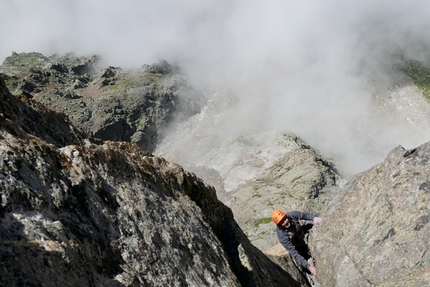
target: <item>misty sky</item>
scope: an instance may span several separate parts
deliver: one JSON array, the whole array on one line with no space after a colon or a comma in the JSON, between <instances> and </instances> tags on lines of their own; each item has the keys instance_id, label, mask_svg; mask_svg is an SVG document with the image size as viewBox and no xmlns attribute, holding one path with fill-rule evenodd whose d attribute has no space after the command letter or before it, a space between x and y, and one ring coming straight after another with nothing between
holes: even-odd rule
<instances>
[{"instance_id":1,"label":"misty sky","mask_svg":"<svg viewBox=\"0 0 430 287\"><path fill-rule=\"evenodd\" d=\"M179 64L194 86L227 89L244 101L235 108L235 120L237 132L248 123L261 122L263 127L295 132L313 145L327 153L332 153L346 162L354 162L353 172L367 168L377 160L382 160L391 149L398 145L418 145L429 139L424 131L410 135L391 126L389 119L377 117L372 113L371 102L377 90L390 88L391 66L402 57L417 60L428 66L430 62L430 1L371 0L353 1L330 0L264 1L240 0L236 1L218 0L209 1L201 0L150 1L134 0L115 1L109 0L0 0L0 44L0 60L8 56L13 52L40 52L47 56L56 53L74 52L78 55L101 54L105 66L136 67L163 59Z\"/></svg>"}]
</instances>

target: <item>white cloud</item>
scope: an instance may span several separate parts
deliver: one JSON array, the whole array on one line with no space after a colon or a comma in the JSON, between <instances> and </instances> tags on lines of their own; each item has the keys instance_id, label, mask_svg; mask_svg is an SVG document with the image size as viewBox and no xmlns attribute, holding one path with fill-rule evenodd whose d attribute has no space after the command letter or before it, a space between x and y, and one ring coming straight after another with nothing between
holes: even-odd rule
<instances>
[{"instance_id":1,"label":"white cloud","mask_svg":"<svg viewBox=\"0 0 430 287\"><path fill-rule=\"evenodd\" d=\"M72 51L81 55L100 54L107 65L126 67L151 63L161 58L180 63L195 85L208 85L227 88L244 100L243 104L235 107L236 123L246 123L266 120L267 127L294 131L325 152L331 151L347 161L359 161L354 170L363 169L398 144L419 144L427 135L418 138L416 142L404 141L408 134L387 126L387 119L371 115L371 100L379 86L387 85L387 73L395 55L401 54L429 65L430 28L430 2L425 0L402 1L398 0L354 1L326 0L219 1L165 0L152 1L130 0L121 1L103 0L89 0L61 1L3 0L0 4L2 15L0 19L0 58L5 58L13 52L41 52L47 55ZM373 152L363 153L367 147L380 145L376 158ZM370 133L357 132L367 126ZM235 130L240 131L240 124Z\"/></svg>"}]
</instances>

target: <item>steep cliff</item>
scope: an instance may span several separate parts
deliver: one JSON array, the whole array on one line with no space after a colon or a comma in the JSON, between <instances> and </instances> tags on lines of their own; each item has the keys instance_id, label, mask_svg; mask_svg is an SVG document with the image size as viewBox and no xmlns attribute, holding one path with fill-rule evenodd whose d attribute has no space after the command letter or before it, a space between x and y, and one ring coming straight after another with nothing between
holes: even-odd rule
<instances>
[{"instance_id":1,"label":"steep cliff","mask_svg":"<svg viewBox=\"0 0 430 287\"><path fill-rule=\"evenodd\" d=\"M251 244L234 220L231 210L217 199L214 189L178 165L170 163L141 150L138 146L124 142L109 142L88 138L70 123L63 114L47 109L40 104L24 97L14 97L7 91L4 81L0 79L0 178L1 194L0 217L0 285L5 286L283 286L307 286L306 281L291 262L283 265L291 269L287 272Z\"/></svg>"},{"instance_id":2,"label":"steep cliff","mask_svg":"<svg viewBox=\"0 0 430 287\"><path fill-rule=\"evenodd\" d=\"M325 226L314 231L312 243L317 258L318 280L322 286L430 286L430 242L428 238L430 231L430 171L428 166L430 157L430 141L416 148L407 151L400 146L391 151L384 161L370 169L355 176L339 193L324 212Z\"/></svg>"}]
</instances>

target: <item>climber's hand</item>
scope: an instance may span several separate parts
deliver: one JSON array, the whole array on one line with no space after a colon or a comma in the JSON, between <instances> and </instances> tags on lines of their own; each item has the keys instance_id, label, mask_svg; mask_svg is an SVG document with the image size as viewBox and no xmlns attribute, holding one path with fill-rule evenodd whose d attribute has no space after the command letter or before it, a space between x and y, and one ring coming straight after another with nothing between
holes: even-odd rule
<instances>
[{"instance_id":1,"label":"climber's hand","mask_svg":"<svg viewBox=\"0 0 430 287\"><path fill-rule=\"evenodd\" d=\"M314 224L318 224L322 225L323 223L323 218L319 217L314 217L313 220Z\"/></svg>"}]
</instances>

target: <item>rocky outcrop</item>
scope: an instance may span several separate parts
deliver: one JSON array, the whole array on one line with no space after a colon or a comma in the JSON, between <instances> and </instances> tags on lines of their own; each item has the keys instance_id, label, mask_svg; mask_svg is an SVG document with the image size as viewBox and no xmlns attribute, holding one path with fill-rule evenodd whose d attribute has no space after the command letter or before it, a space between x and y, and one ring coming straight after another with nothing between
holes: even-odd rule
<instances>
[{"instance_id":1,"label":"rocky outcrop","mask_svg":"<svg viewBox=\"0 0 430 287\"><path fill-rule=\"evenodd\" d=\"M276 159L265 168L261 168L251 179L240 185L229 193L232 202L230 206L235 214L235 218L253 244L263 251L279 242L275 234L275 227L271 219L271 214L274 209L279 209L287 211L298 210L319 213L330 201L338 191L344 180L335 167L333 163L323 157L314 149L307 145L296 135L277 135L277 141L283 148L275 157L273 145L267 145L267 152ZM258 158L264 158L264 156L253 153Z\"/></svg>"},{"instance_id":2,"label":"rocky outcrop","mask_svg":"<svg viewBox=\"0 0 430 287\"><path fill-rule=\"evenodd\" d=\"M325 226L314 231L312 242L317 259L318 281L323 286L430 286L430 244L428 238L430 231L430 172L429 168L430 150L430 141L414 149L406 150L400 146L391 151L384 161L370 169L355 176L339 193L324 212Z\"/></svg>"},{"instance_id":3,"label":"rocky outcrop","mask_svg":"<svg viewBox=\"0 0 430 287\"><path fill-rule=\"evenodd\" d=\"M99 57L77 57L71 53L59 56L46 57L39 53L15 53L4 60L0 68L0 74L4 77L9 88L14 94L22 94L58 111L66 114L74 124L90 135L105 140L128 141L136 144L144 150L152 152L157 144L162 138L161 130L175 120L180 120L194 114L199 111L199 98L194 90L190 88L186 78L179 73L179 68L162 60L152 65L143 65L140 70L126 70L116 67L110 67L101 69L98 67Z\"/></svg>"},{"instance_id":4,"label":"rocky outcrop","mask_svg":"<svg viewBox=\"0 0 430 287\"><path fill-rule=\"evenodd\" d=\"M141 150L137 145L124 142L103 141L89 138L70 124L65 116L24 97L13 97L6 89L4 82L0 78L0 183L1 187L0 232L1 286L256 286L308 286L307 281L293 264L283 264L284 270L251 244L234 220L231 210L217 199L214 189L178 165L170 163Z\"/></svg>"}]
</instances>

